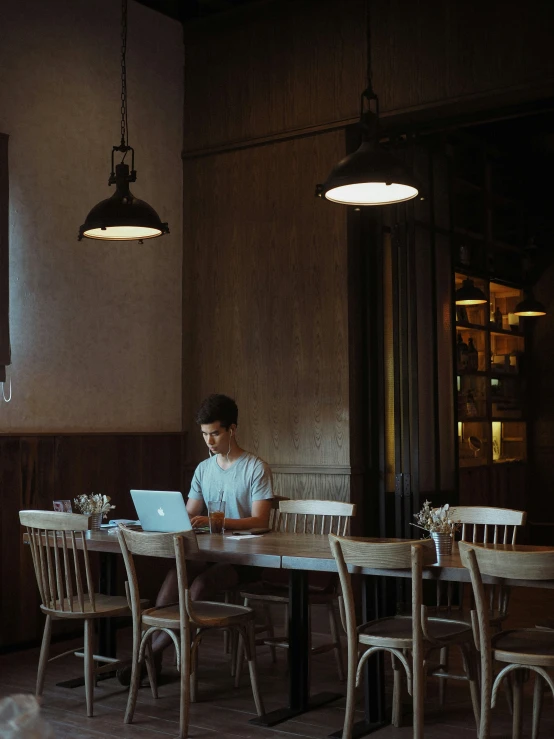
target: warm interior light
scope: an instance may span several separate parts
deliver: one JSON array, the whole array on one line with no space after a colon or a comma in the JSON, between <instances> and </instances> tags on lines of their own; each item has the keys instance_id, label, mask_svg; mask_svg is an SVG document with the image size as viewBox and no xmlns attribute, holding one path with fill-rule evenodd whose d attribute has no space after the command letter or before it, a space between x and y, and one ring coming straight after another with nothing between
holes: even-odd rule
<instances>
[{"instance_id":1,"label":"warm interior light","mask_svg":"<svg viewBox=\"0 0 554 739\"><path fill-rule=\"evenodd\" d=\"M372 182L345 185L333 188L325 193L325 198L336 203L355 205L366 205L370 204L379 205L407 201L412 199L418 195L418 189L409 185L405 185L396 183Z\"/></svg>"},{"instance_id":2,"label":"warm interior light","mask_svg":"<svg viewBox=\"0 0 554 739\"><path fill-rule=\"evenodd\" d=\"M456 305L476 305L483 304L487 302L486 299L467 299L465 300L456 300Z\"/></svg>"},{"instance_id":3,"label":"warm interior light","mask_svg":"<svg viewBox=\"0 0 554 739\"><path fill-rule=\"evenodd\" d=\"M461 287L455 292L455 304L464 306L469 305L476 305L483 304L488 302L482 290L474 284L472 278L466 278Z\"/></svg>"},{"instance_id":4,"label":"warm interior light","mask_svg":"<svg viewBox=\"0 0 554 739\"><path fill-rule=\"evenodd\" d=\"M534 298L531 291L526 291L527 295L521 302L516 305L514 312L515 315L523 317L537 317L546 315L546 311L542 303Z\"/></svg>"},{"instance_id":5,"label":"warm interior light","mask_svg":"<svg viewBox=\"0 0 554 739\"><path fill-rule=\"evenodd\" d=\"M121 241L141 239L141 240L158 237L163 232L159 229L131 226L114 226L102 229L96 228L84 231L83 236L91 239Z\"/></svg>"},{"instance_id":6,"label":"warm interior light","mask_svg":"<svg viewBox=\"0 0 554 739\"><path fill-rule=\"evenodd\" d=\"M525 317L542 316L546 315L546 311L540 311L534 310L536 311L521 311L514 314L520 316Z\"/></svg>"}]
</instances>

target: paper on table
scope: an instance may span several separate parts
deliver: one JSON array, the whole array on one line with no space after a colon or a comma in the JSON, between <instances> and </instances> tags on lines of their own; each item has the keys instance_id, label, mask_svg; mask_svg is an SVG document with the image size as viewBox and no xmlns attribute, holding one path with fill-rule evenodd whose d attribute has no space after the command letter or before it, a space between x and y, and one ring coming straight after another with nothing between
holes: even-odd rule
<instances>
[{"instance_id":1,"label":"paper on table","mask_svg":"<svg viewBox=\"0 0 554 739\"><path fill-rule=\"evenodd\" d=\"M240 535L236 535L232 536L233 541L234 540L240 540L250 538L257 538L263 535L257 534L242 534Z\"/></svg>"}]
</instances>

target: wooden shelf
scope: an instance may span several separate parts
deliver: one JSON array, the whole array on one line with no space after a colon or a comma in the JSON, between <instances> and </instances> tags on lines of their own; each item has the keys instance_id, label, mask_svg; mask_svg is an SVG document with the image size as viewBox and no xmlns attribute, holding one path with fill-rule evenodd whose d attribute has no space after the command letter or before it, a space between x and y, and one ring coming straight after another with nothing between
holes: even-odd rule
<instances>
[{"instance_id":1,"label":"wooden shelf","mask_svg":"<svg viewBox=\"0 0 554 739\"><path fill-rule=\"evenodd\" d=\"M463 321L456 321L456 327L460 329L470 330L485 331L487 330L486 326L479 324L475 324Z\"/></svg>"},{"instance_id":2,"label":"wooden shelf","mask_svg":"<svg viewBox=\"0 0 554 739\"><path fill-rule=\"evenodd\" d=\"M495 327L494 329L490 328L490 333L491 335L495 334L514 337L519 338L524 338L524 334L520 332L516 332L511 330L501 329Z\"/></svg>"}]
</instances>

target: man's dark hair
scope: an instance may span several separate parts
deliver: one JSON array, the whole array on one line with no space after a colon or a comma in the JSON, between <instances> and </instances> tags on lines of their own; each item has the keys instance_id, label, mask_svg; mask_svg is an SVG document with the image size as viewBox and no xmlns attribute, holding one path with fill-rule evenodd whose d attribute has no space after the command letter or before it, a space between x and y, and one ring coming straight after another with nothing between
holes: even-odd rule
<instances>
[{"instance_id":1,"label":"man's dark hair","mask_svg":"<svg viewBox=\"0 0 554 739\"><path fill-rule=\"evenodd\" d=\"M237 405L233 399L223 394L210 394L202 403L196 415L196 422L198 425L215 423L219 421L222 427L229 428L231 424L237 424L238 420L238 409Z\"/></svg>"}]
</instances>

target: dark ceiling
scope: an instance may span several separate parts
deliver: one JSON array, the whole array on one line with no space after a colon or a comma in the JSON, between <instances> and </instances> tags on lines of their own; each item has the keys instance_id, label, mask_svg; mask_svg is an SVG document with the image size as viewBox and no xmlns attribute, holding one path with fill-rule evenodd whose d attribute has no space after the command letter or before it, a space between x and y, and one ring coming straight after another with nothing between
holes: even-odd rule
<instances>
[{"instance_id":1,"label":"dark ceiling","mask_svg":"<svg viewBox=\"0 0 554 739\"><path fill-rule=\"evenodd\" d=\"M252 0L137 0L142 4L155 10L167 16L180 21L184 23L203 18L220 13L228 12L239 6L252 2Z\"/></svg>"}]
</instances>

